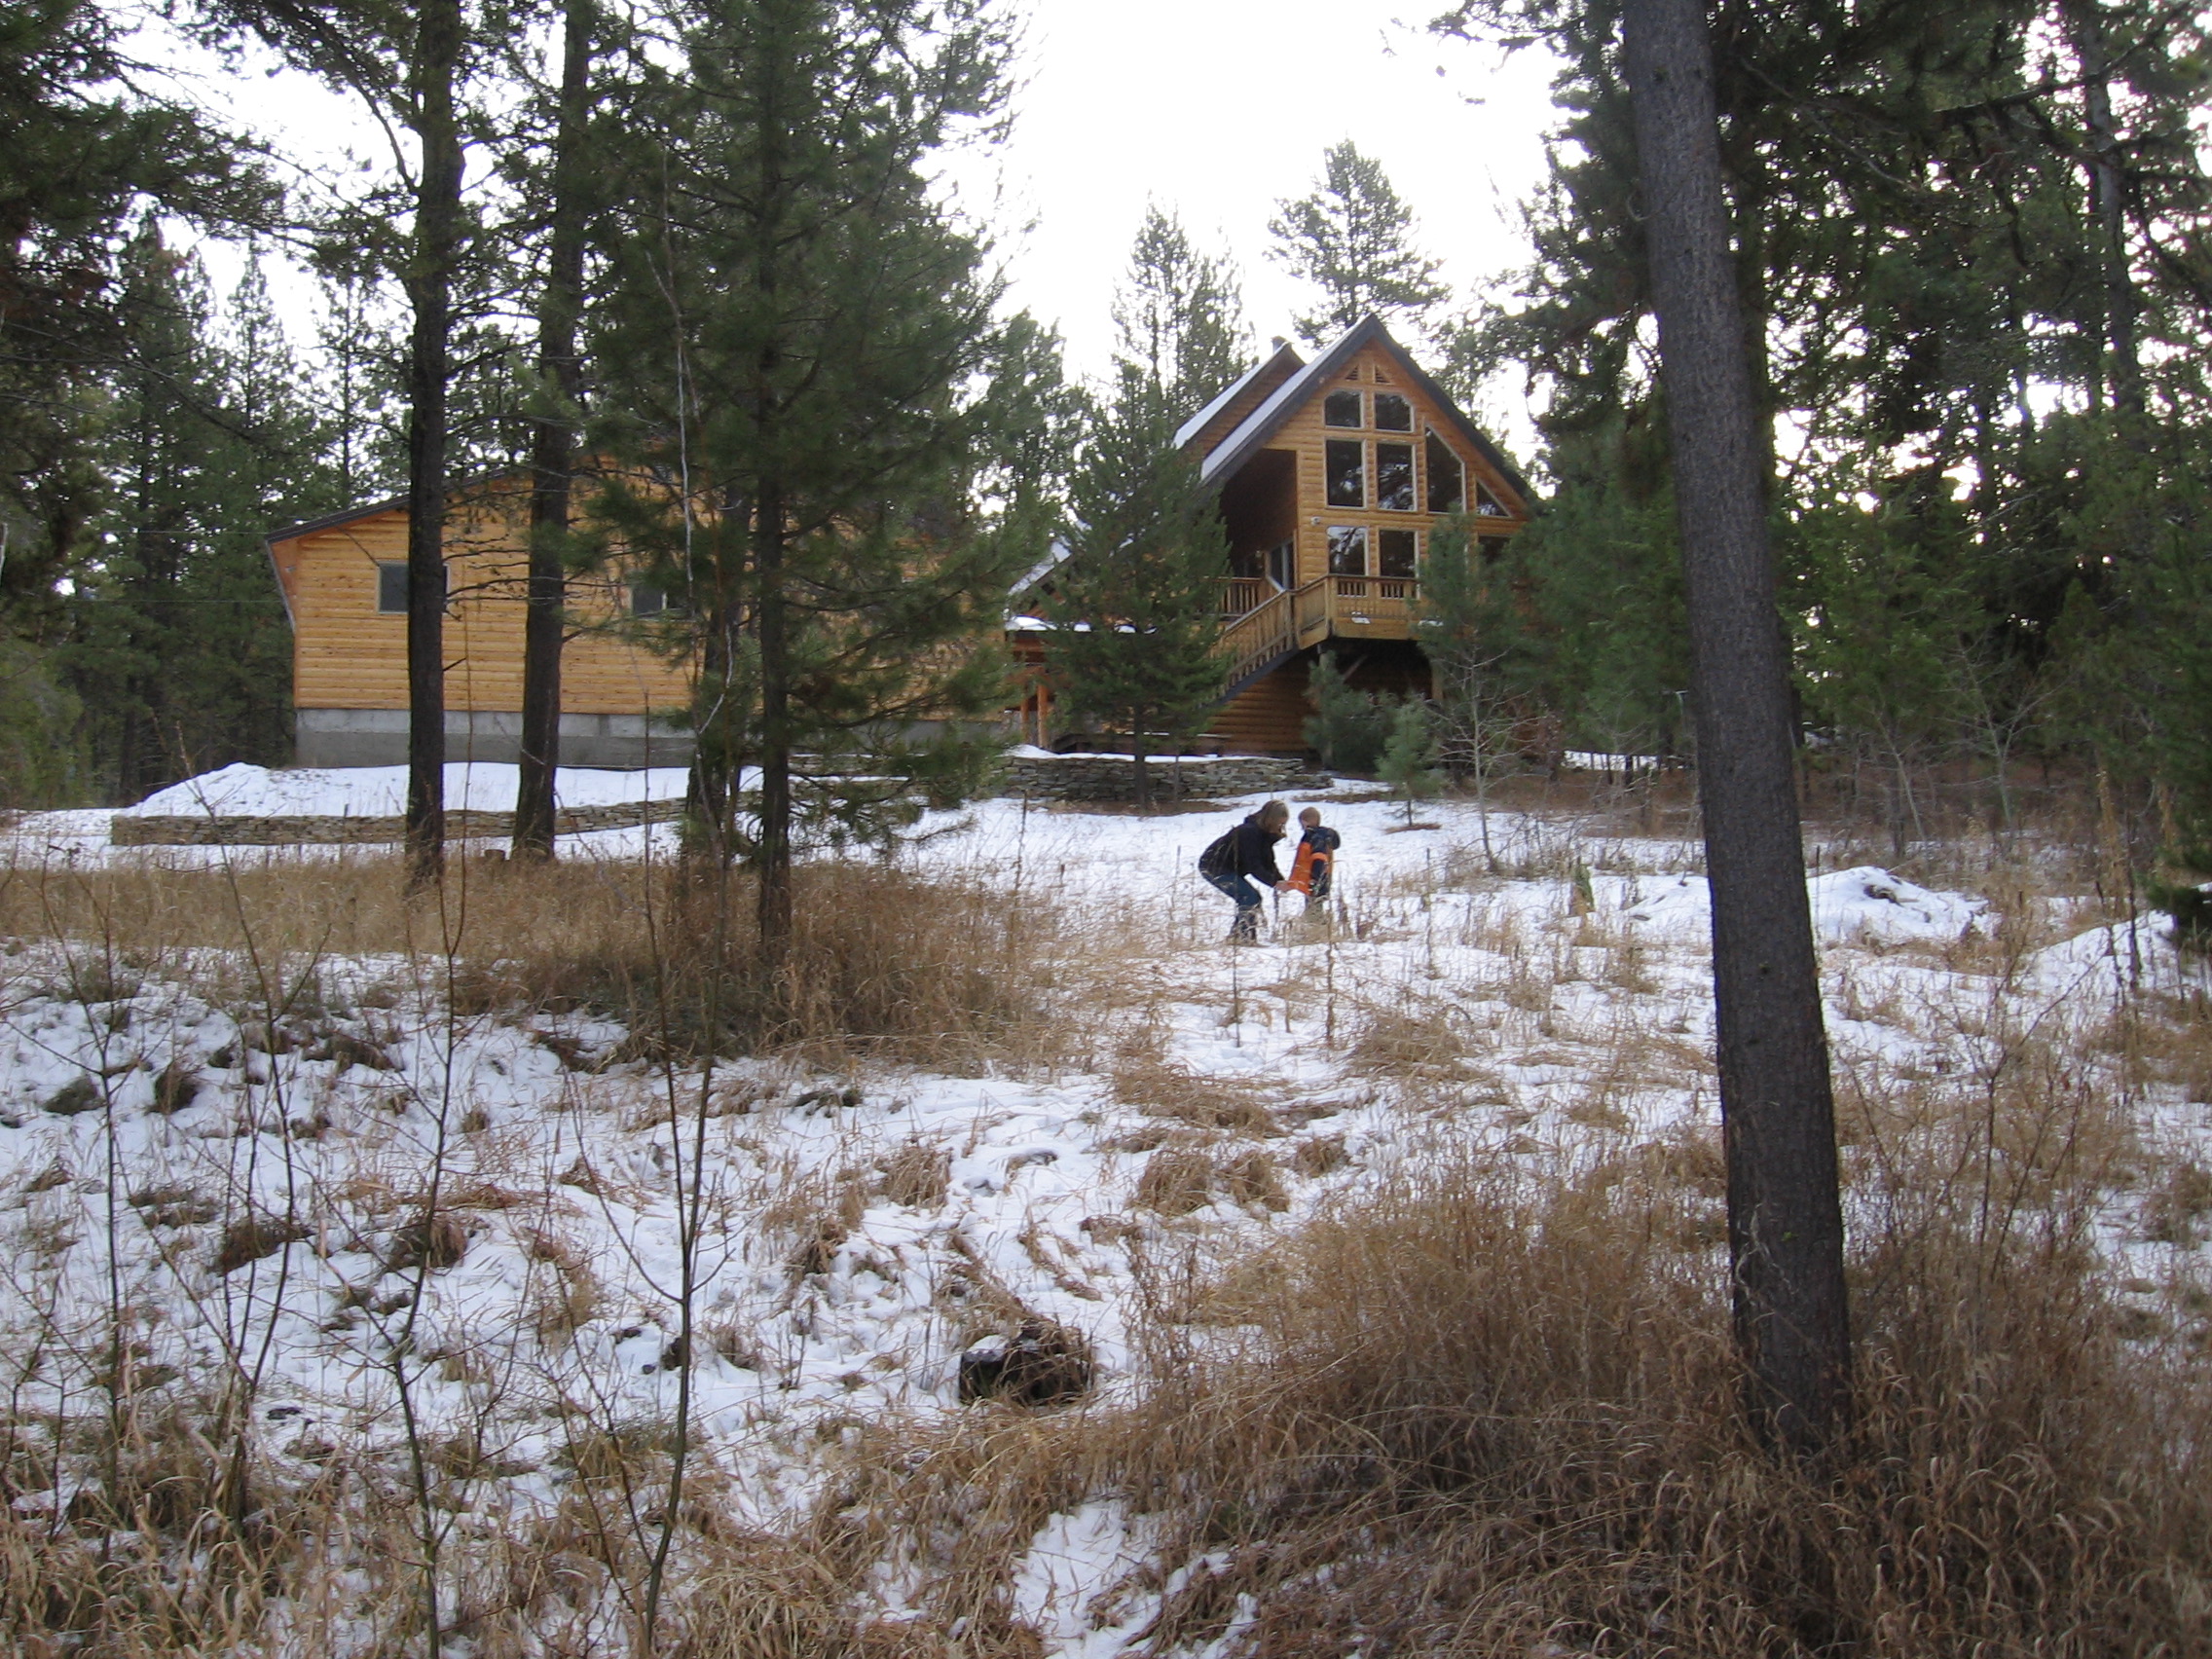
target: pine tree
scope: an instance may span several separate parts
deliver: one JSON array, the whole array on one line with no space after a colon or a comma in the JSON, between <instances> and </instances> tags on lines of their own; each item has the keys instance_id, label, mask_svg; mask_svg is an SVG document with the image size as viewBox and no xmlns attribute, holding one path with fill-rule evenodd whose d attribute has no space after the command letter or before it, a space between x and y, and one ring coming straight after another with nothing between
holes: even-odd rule
<instances>
[{"instance_id":1,"label":"pine tree","mask_svg":"<svg viewBox=\"0 0 2212 1659\"><path fill-rule=\"evenodd\" d=\"M1308 694L1316 712L1304 722L1303 735L1329 770L1360 774L1372 772L1378 764L1389 733L1391 710L1373 694L1353 687L1336 658L1325 649L1317 654L1310 675Z\"/></svg>"},{"instance_id":2,"label":"pine tree","mask_svg":"<svg viewBox=\"0 0 2212 1659\"><path fill-rule=\"evenodd\" d=\"M1235 267L1227 257L1199 253L1174 214L1149 203L1123 280L1116 288L1113 314L1120 344L1115 360L1116 392L1125 401L1139 386L1163 408L1185 417L1202 407L1251 366L1250 347Z\"/></svg>"},{"instance_id":3,"label":"pine tree","mask_svg":"<svg viewBox=\"0 0 2212 1659\"><path fill-rule=\"evenodd\" d=\"M1520 710L1530 686L1521 602L1513 581L1522 564L1479 547L1467 517L1456 515L1432 533L1423 558L1417 611L1418 639L1432 667L1437 696L1432 713L1439 760L1455 777L1473 785L1486 859L1495 868L1488 813L1493 786L1515 753Z\"/></svg>"},{"instance_id":4,"label":"pine tree","mask_svg":"<svg viewBox=\"0 0 2212 1659\"><path fill-rule=\"evenodd\" d=\"M1418 699L1408 698L1400 702L1391 714L1388 736L1378 768L1380 774L1404 800L1407 828L1413 827L1416 800L1430 798L1442 790L1443 778L1438 768L1438 740L1429 708Z\"/></svg>"},{"instance_id":5,"label":"pine tree","mask_svg":"<svg viewBox=\"0 0 2212 1659\"><path fill-rule=\"evenodd\" d=\"M881 817L901 792L835 779L939 777L948 789L980 753L960 725L1003 699L1003 664L976 645L1001 616L1012 571L1035 556L977 518L970 486L1018 446L994 394L1011 333L996 323L977 243L933 198L927 163L964 126L996 115L1007 45L980 7L938 9L903 0L859 13L816 0L703 0L674 12L684 60L631 125L650 152L629 184L636 217L620 241L594 343L605 387L603 440L630 476L603 497L603 514L680 608L667 630L697 665L690 846L713 868L742 853L757 874L761 963L772 972L791 937L793 846L802 755L825 809ZM761 779L752 834L740 834L736 784L748 764ZM924 719L940 723L931 743L910 736Z\"/></svg>"},{"instance_id":6,"label":"pine tree","mask_svg":"<svg viewBox=\"0 0 2212 1659\"><path fill-rule=\"evenodd\" d=\"M473 237L461 188L472 113L463 104L468 82L501 18L470 18L461 0L423 0L408 6L386 0L335 9L292 0L203 0L203 26L216 38L250 33L328 84L363 100L378 120L413 138L413 154L404 161L407 230L402 243L376 211L356 212L352 224L363 253L396 274L409 303L409 334L405 375L408 537L407 674L409 717L406 851L411 888L438 880L444 868L445 667L442 632L446 598L444 542L454 446L452 399L455 382L456 304Z\"/></svg>"},{"instance_id":7,"label":"pine tree","mask_svg":"<svg viewBox=\"0 0 2212 1659\"><path fill-rule=\"evenodd\" d=\"M108 434L99 454L111 492L75 571L75 621L68 657L97 788L127 801L181 777L240 760L281 765L290 753L290 651L282 603L261 537L270 525L325 511L339 500L322 455L327 432L309 410L304 378L276 319L257 258L219 313L195 263L170 252L150 225L132 244L128 308L134 336L129 368L114 377Z\"/></svg>"},{"instance_id":8,"label":"pine tree","mask_svg":"<svg viewBox=\"0 0 2212 1659\"><path fill-rule=\"evenodd\" d=\"M91 451L98 441L100 383L129 356L130 335L124 265L134 223L149 210L201 225L246 231L278 217L277 193L251 158L250 147L217 130L207 118L144 91L162 82L127 57L127 22L119 12L84 0L47 0L0 12L0 201L7 204L0 252L0 512L5 518L8 553L0 574L0 626L26 638L51 639L62 609L58 584L103 492Z\"/></svg>"},{"instance_id":9,"label":"pine tree","mask_svg":"<svg viewBox=\"0 0 2212 1659\"><path fill-rule=\"evenodd\" d=\"M1650 217L1648 255L1666 387L1693 646L1703 809L1713 915L1716 1045L1727 1161L1729 1235L1737 1342L1747 1375L1747 1406L1758 1431L1794 1452L1818 1455L1839 1434L1849 1415L1851 1352L1831 1087L1795 796L1788 666L1767 539L1756 411L1727 224L1706 19L1700 0L1631 0L1622 17L1641 167Z\"/></svg>"},{"instance_id":10,"label":"pine tree","mask_svg":"<svg viewBox=\"0 0 2212 1659\"><path fill-rule=\"evenodd\" d=\"M583 372L578 338L584 305L587 230L594 204L587 199L589 171L585 150L592 100L592 65L600 20L594 0L564 0L561 77L553 98L553 133L543 172L545 250L537 300L536 370L531 461L533 478L517 793L511 847L517 859L551 860L555 847L557 772L560 753L561 669L577 427L582 416Z\"/></svg>"},{"instance_id":11,"label":"pine tree","mask_svg":"<svg viewBox=\"0 0 2212 1659\"><path fill-rule=\"evenodd\" d=\"M1152 800L1148 755L1193 735L1223 691L1222 667L1217 651L1228 545L1212 494L1200 481L1195 460L1174 446L1172 421L1138 383L1122 402L1095 415L1075 474L1068 554L1055 570L1044 611L1054 626L1048 661L1063 708L1070 719L1127 735L1138 805Z\"/></svg>"},{"instance_id":12,"label":"pine tree","mask_svg":"<svg viewBox=\"0 0 2212 1659\"><path fill-rule=\"evenodd\" d=\"M1280 203L1269 228L1275 241L1270 255L1322 291L1322 308L1293 319L1302 337L1316 345L1345 332L1370 314L1420 328L1450 293L1437 276L1439 262L1417 251L1412 210L1397 195L1378 161L1361 154L1348 138L1325 151L1322 178L1309 196Z\"/></svg>"}]
</instances>

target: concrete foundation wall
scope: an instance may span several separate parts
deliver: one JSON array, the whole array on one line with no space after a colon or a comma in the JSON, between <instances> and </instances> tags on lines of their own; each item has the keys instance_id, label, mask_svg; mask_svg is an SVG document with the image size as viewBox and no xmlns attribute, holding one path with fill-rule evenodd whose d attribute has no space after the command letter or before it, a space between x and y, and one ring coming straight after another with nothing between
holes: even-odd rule
<instances>
[{"instance_id":1,"label":"concrete foundation wall","mask_svg":"<svg viewBox=\"0 0 2212 1659\"><path fill-rule=\"evenodd\" d=\"M564 714L561 718L561 765L619 769L688 764L692 747L690 734L664 721L637 715ZM404 764L407 759L408 715L400 710L300 709L296 716L295 764L304 767L336 768ZM449 761L513 762L519 759L521 717L518 711L448 711L445 721Z\"/></svg>"}]
</instances>

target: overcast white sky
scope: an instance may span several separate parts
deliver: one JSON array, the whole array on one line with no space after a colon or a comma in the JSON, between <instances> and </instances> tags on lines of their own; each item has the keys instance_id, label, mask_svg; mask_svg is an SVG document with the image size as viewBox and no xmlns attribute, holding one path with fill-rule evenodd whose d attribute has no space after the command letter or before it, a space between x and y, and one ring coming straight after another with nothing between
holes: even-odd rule
<instances>
[{"instance_id":1,"label":"overcast white sky","mask_svg":"<svg viewBox=\"0 0 2212 1659\"><path fill-rule=\"evenodd\" d=\"M1308 302L1299 285L1264 257L1274 203L1311 188L1324 147L1346 136L1379 160L1419 216L1421 242L1443 261L1457 303L1493 290L1499 275L1525 258L1518 210L1542 174L1542 134L1553 123L1542 55L1434 39L1420 27L1425 12L1388 0L1016 0L1026 21L1013 137L1003 148L956 159L947 174L960 204L995 227L1015 301L1061 327L1076 373L1099 374L1111 345L1110 299L1148 197L1177 210L1196 238L1231 251L1242 271L1248 314L1260 341L1288 332L1291 310ZM349 144L381 163L380 136L345 100L297 76L202 80L200 93L227 116L251 123L307 163L332 162ZM227 281L237 263L208 248L217 282ZM1518 411L1495 409L1492 418L1515 427Z\"/></svg>"}]
</instances>

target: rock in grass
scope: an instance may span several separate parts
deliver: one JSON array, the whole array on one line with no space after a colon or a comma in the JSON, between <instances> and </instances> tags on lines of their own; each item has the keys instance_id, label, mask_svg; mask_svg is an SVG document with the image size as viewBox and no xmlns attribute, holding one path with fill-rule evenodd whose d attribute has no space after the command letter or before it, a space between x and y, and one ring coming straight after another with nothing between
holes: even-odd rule
<instances>
[{"instance_id":1,"label":"rock in grass","mask_svg":"<svg viewBox=\"0 0 2212 1659\"><path fill-rule=\"evenodd\" d=\"M452 1215L421 1213L396 1230L387 1271L403 1272L423 1266L435 1272L454 1267L463 1258L468 1246L468 1235L461 1222Z\"/></svg>"},{"instance_id":2,"label":"rock in grass","mask_svg":"<svg viewBox=\"0 0 2212 1659\"><path fill-rule=\"evenodd\" d=\"M233 1221L225 1228L212 1266L217 1274L225 1274L311 1236L311 1230L291 1219L261 1216L249 1216Z\"/></svg>"},{"instance_id":3,"label":"rock in grass","mask_svg":"<svg viewBox=\"0 0 2212 1659\"><path fill-rule=\"evenodd\" d=\"M202 1088L202 1080L198 1067L185 1056L179 1055L172 1058L155 1078L153 1111L164 1115L172 1114L190 1106Z\"/></svg>"},{"instance_id":4,"label":"rock in grass","mask_svg":"<svg viewBox=\"0 0 2212 1659\"><path fill-rule=\"evenodd\" d=\"M1089 1344L1081 1333L1050 1319L1025 1320L1014 1337L993 1336L974 1345L960 1356L958 1367L958 1397L964 1404L992 1399L1031 1407L1059 1405L1080 1397L1091 1387L1094 1364Z\"/></svg>"},{"instance_id":5,"label":"rock in grass","mask_svg":"<svg viewBox=\"0 0 2212 1659\"><path fill-rule=\"evenodd\" d=\"M101 1104L101 1093L97 1080L87 1073L64 1085L43 1102L43 1109L53 1115L68 1117L98 1109Z\"/></svg>"}]
</instances>

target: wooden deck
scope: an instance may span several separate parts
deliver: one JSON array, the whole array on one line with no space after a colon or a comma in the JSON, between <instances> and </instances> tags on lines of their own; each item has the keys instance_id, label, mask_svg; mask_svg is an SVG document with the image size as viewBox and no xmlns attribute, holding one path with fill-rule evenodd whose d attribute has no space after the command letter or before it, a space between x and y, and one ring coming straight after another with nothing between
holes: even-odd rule
<instances>
[{"instance_id":1,"label":"wooden deck","mask_svg":"<svg viewBox=\"0 0 2212 1659\"><path fill-rule=\"evenodd\" d=\"M1331 638L1413 639L1419 580L1403 577L1328 575L1273 595L1232 620L1224 629L1221 651L1225 661L1225 683L1234 689L1292 653Z\"/></svg>"}]
</instances>

